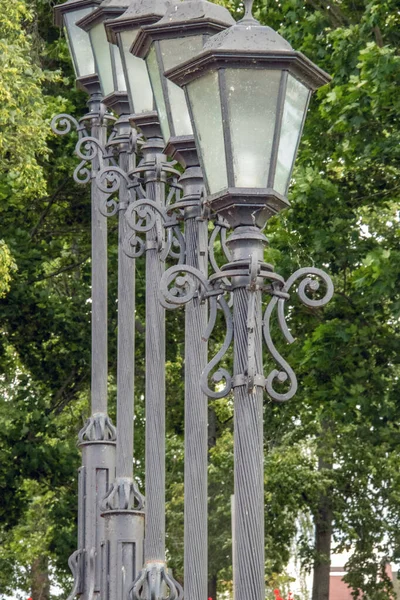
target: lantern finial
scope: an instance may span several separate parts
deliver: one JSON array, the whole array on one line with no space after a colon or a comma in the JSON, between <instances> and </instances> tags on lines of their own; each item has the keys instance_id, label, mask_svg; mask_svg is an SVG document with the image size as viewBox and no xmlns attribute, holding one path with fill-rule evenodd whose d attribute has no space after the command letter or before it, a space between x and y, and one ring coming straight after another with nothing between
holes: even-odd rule
<instances>
[{"instance_id":1,"label":"lantern finial","mask_svg":"<svg viewBox=\"0 0 400 600\"><path fill-rule=\"evenodd\" d=\"M254 2L254 0L244 0L245 12L244 16L241 22L254 22L258 23L258 22L254 17L252 13L253 6Z\"/></svg>"}]
</instances>

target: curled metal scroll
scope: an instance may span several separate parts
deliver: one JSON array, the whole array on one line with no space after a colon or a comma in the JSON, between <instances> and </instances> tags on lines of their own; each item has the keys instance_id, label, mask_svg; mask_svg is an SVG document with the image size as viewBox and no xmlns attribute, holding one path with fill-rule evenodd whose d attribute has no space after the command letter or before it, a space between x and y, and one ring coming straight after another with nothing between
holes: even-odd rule
<instances>
[{"instance_id":1,"label":"curled metal scroll","mask_svg":"<svg viewBox=\"0 0 400 600\"><path fill-rule=\"evenodd\" d=\"M136 483L132 478L124 477L119 477L113 484L108 491L101 504L101 510L105 511L110 510L143 510L144 506L144 497L139 490Z\"/></svg>"},{"instance_id":2,"label":"curled metal scroll","mask_svg":"<svg viewBox=\"0 0 400 600\"><path fill-rule=\"evenodd\" d=\"M79 433L78 436L79 443L82 443L96 441L116 441L116 429L108 415L105 413L96 413L88 418L84 426Z\"/></svg>"},{"instance_id":3,"label":"curled metal scroll","mask_svg":"<svg viewBox=\"0 0 400 600\"><path fill-rule=\"evenodd\" d=\"M131 258L137 258L142 257L146 249L146 245L144 240L139 237L136 232L132 232L132 234L128 236L123 240L122 247L125 254Z\"/></svg>"},{"instance_id":4,"label":"curled metal scroll","mask_svg":"<svg viewBox=\"0 0 400 600\"><path fill-rule=\"evenodd\" d=\"M233 337L233 322L231 312L223 294L223 290L214 290L202 272L195 268L187 265L177 265L165 271L160 283L160 301L164 308L174 310L196 298L200 300L208 297L210 309L210 316L206 331L203 336L204 342L209 339L213 331L217 316L217 309L218 303L222 310L226 321L226 332L223 344L219 351L208 364L202 374L200 382L203 392L211 398L221 398L227 395L232 388L232 376L226 369L219 367L214 373L213 371L222 360L229 348ZM216 384L223 385L218 391L210 388L209 383L210 378Z\"/></svg>"},{"instance_id":5,"label":"curled metal scroll","mask_svg":"<svg viewBox=\"0 0 400 600\"><path fill-rule=\"evenodd\" d=\"M95 137L85 136L79 140L75 148L75 153L81 161L74 171L73 177L76 182L80 184L86 184L92 179L92 171L88 168L87 163L92 163L97 158L101 161L104 155L104 149Z\"/></svg>"},{"instance_id":6,"label":"curled metal scroll","mask_svg":"<svg viewBox=\"0 0 400 600\"><path fill-rule=\"evenodd\" d=\"M74 117L66 113L62 113L53 117L50 125L53 132L58 135L65 135L71 132L72 129L75 129L80 136L86 135L86 131L84 126L77 121Z\"/></svg>"},{"instance_id":7,"label":"curled metal scroll","mask_svg":"<svg viewBox=\"0 0 400 600\"><path fill-rule=\"evenodd\" d=\"M100 198L99 209L101 214L106 217L111 217L117 214L120 207L119 199L118 200L109 196L119 191L123 180L128 188L131 186L130 180L124 170L117 166L107 166L99 171L96 176L96 182L98 187L106 196Z\"/></svg>"},{"instance_id":8,"label":"curled metal scroll","mask_svg":"<svg viewBox=\"0 0 400 600\"><path fill-rule=\"evenodd\" d=\"M184 595L182 587L173 577L168 574L168 570L164 561L153 561L146 564L128 591L128 598L131 600L182 600ZM164 593L166 585L168 590L167 594Z\"/></svg>"},{"instance_id":9,"label":"curled metal scroll","mask_svg":"<svg viewBox=\"0 0 400 600\"><path fill-rule=\"evenodd\" d=\"M332 281L328 274L321 270L313 267L308 268L302 268L293 273L285 283L281 289L274 290L274 294L267 307L264 316L263 328L264 338L268 349L274 359L279 364L280 369L273 369L266 379L265 384L266 391L272 399L278 402L284 402L290 399L295 395L298 386L296 376L293 370L276 349L271 337L270 328L270 321L272 313L276 305L278 305L277 313L279 326L288 343L293 343L294 339L287 326L284 310L285 301L290 297L288 293L294 282L303 277L305 278L300 282L297 292L302 303L310 307L320 307L326 305L332 297L334 290ZM309 277L311 275L320 278L325 284L326 290L322 298L315 300L306 295L308 290L314 292L318 290L320 286L318 281ZM289 390L284 393L277 392L274 388L274 383L276 379L280 383L289 381L290 385Z\"/></svg>"},{"instance_id":10,"label":"curled metal scroll","mask_svg":"<svg viewBox=\"0 0 400 600\"><path fill-rule=\"evenodd\" d=\"M208 326L203 338L207 342L214 328L216 319L217 307L217 301L224 315L226 326L226 331L223 344L218 352L207 365L203 371L201 376L200 383L202 390L208 397L216 399L224 397L232 390L232 375L225 369L220 367L213 372L214 368L219 364L227 352L231 344L233 337L233 323L231 311L227 302L222 294L218 298L214 297L210 297L210 318ZM213 382L219 386L220 390L211 389L208 384L210 377Z\"/></svg>"},{"instance_id":11,"label":"curled metal scroll","mask_svg":"<svg viewBox=\"0 0 400 600\"><path fill-rule=\"evenodd\" d=\"M68 560L68 564L72 574L73 578L73 587L70 593L67 598L67 600L73 600L77 594L80 587L81 579L81 570L82 550L77 550L72 553Z\"/></svg>"},{"instance_id":12,"label":"curled metal scroll","mask_svg":"<svg viewBox=\"0 0 400 600\"><path fill-rule=\"evenodd\" d=\"M226 238L227 228L229 228L228 224L220 218L216 222L213 230L210 237L208 249L209 259L211 265L215 273L220 272L220 267L217 262L215 255L215 244L218 237L220 237L221 248L227 261L230 262L232 258L231 254L226 244Z\"/></svg>"},{"instance_id":13,"label":"curled metal scroll","mask_svg":"<svg viewBox=\"0 0 400 600\"><path fill-rule=\"evenodd\" d=\"M125 214L128 224L134 233L125 240L123 246L126 253L130 256L137 257L142 255L146 246L145 241L141 239L137 234L144 234L150 232L153 228L157 228L157 237L160 253L160 259L165 260L170 255L178 258L179 262L183 264L185 253L185 245L184 238L180 230L177 222L175 218L169 218L164 208L154 201L146 198L144 198L131 203L128 207ZM167 240L167 244L163 245L163 239L161 223L168 232ZM174 245L179 247L179 254L172 249Z\"/></svg>"}]
</instances>

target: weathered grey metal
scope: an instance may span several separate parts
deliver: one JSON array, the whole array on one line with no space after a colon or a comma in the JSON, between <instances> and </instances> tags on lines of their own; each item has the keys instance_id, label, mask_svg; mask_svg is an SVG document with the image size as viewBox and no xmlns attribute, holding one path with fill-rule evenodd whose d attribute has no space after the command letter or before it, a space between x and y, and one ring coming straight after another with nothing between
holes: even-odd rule
<instances>
[{"instance_id":1,"label":"weathered grey metal","mask_svg":"<svg viewBox=\"0 0 400 600\"><path fill-rule=\"evenodd\" d=\"M207 301L198 294L186 305L185 318L185 421L184 508L184 586L186 599L195 600L205 600L208 595L208 506L207 471L208 463L208 399L199 385L202 372L207 364L207 345L202 338L207 326L208 312ZM175 137L174 144L168 145L166 151L170 150L173 158L177 158L186 169L178 182L182 185L182 196L172 208L183 213L185 244L185 264L198 270L207 278L208 266L208 214L203 211L204 183L193 138L186 135L185 139Z\"/></svg>"},{"instance_id":2,"label":"weathered grey metal","mask_svg":"<svg viewBox=\"0 0 400 600\"><path fill-rule=\"evenodd\" d=\"M149 217L151 227L145 226L146 236L145 248L146 262L146 375L145 396L146 418L146 449L145 454L146 488L145 562L143 568L131 587L131 593L136 599L159 600L167 597L171 600L182 597L183 593L179 584L169 575L165 559L165 326L165 312L158 299L159 282L165 269L162 255L164 247L164 232L158 208L161 212L165 209L167 176L171 166L167 164L167 157L162 153L163 143L161 138L148 139L142 148L143 161L135 171L136 176L142 174L145 194L149 202L144 208L145 212L142 217ZM151 213L155 213L155 219L151 218ZM151 201L157 209L151 208ZM168 165L166 170L162 165Z\"/></svg>"},{"instance_id":3,"label":"weathered grey metal","mask_svg":"<svg viewBox=\"0 0 400 600\"><path fill-rule=\"evenodd\" d=\"M82 162L77 169L82 176L76 180L84 183L91 180L92 236L92 360L91 415L79 435L79 443L82 453L82 466L79 471L78 510L78 549L71 557L69 562L74 578L74 584L69 599L79 594L85 600L92 600L100 595L101 571L101 543L104 538L104 521L100 516L100 504L115 476L115 447L116 431L107 413L107 228L105 218L101 214L98 207L104 193L98 188L95 178L97 172L103 165L103 155L99 150L104 147L108 123L112 120L101 101L99 87L92 76L91 83L92 93L89 100L89 113L78 122L67 115L60 115L54 118L52 124L53 131L59 134L69 133L73 124L78 132L77 154L91 162L91 170L87 169ZM87 151L82 155L82 148Z\"/></svg>"}]
</instances>

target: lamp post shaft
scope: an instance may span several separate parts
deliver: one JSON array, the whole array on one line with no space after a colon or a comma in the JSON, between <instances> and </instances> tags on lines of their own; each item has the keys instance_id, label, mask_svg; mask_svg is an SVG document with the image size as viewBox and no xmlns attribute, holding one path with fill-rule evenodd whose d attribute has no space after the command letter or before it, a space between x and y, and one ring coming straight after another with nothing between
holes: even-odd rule
<instances>
[{"instance_id":1,"label":"lamp post shaft","mask_svg":"<svg viewBox=\"0 0 400 600\"><path fill-rule=\"evenodd\" d=\"M135 260L127 256L123 249L123 243L129 232L129 227L125 217L125 213L129 202L129 192L125 179L121 177L120 191L118 235L118 339L117 372L117 423L118 431L116 451L116 478L122 477L133 478L133 457L134 435L133 421L134 417L134 374L135 352ZM125 143L120 146L119 165L124 173L128 173L131 167L132 157L129 153L129 144ZM131 129L128 122L127 127Z\"/></svg>"},{"instance_id":2,"label":"lamp post shaft","mask_svg":"<svg viewBox=\"0 0 400 600\"><path fill-rule=\"evenodd\" d=\"M184 476L185 488L184 515L184 569L185 595L187 600L206 600L208 583L207 578L207 497L208 429L208 401L199 384L202 372L207 363L207 345L202 338L207 325L207 305L196 298L186 305L185 320L185 472ZM187 196L198 196L198 205L185 209L186 264L200 270L207 278L207 220L202 217L200 201L203 184L202 174L199 167L189 167L180 180L183 187L183 202Z\"/></svg>"},{"instance_id":3,"label":"lamp post shaft","mask_svg":"<svg viewBox=\"0 0 400 600\"><path fill-rule=\"evenodd\" d=\"M255 277L249 286L249 276L232 277L233 297L234 354L234 485L235 510L234 519L235 543L235 560L234 584L236 600L265 600L264 520L263 434L263 399L262 316L261 291L257 286L263 282ZM261 234L255 239L254 228L241 227L236 230L228 242L233 258L232 263L246 261L263 261L263 251L266 240ZM254 376L254 386L250 387L250 376Z\"/></svg>"},{"instance_id":4,"label":"lamp post shaft","mask_svg":"<svg viewBox=\"0 0 400 600\"><path fill-rule=\"evenodd\" d=\"M92 358L91 393L92 413L107 413L107 390L108 358L107 345L108 341L107 326L108 316L107 311L108 307L107 298L107 219L101 213L99 209L102 193L99 189L95 178L93 178L91 187L92 207L92 220L91 224L92 240ZM107 133L105 124L99 119L94 119L91 129L91 135L98 140L101 147L105 146ZM95 97L89 104L91 111L97 112L101 111L101 104ZM94 175L101 168L99 155L93 159L92 168Z\"/></svg>"},{"instance_id":5,"label":"lamp post shaft","mask_svg":"<svg viewBox=\"0 0 400 600\"><path fill-rule=\"evenodd\" d=\"M156 219L156 225L147 233L146 240L146 382L145 386L146 412L146 513L145 562L165 561L165 312L158 299L159 283L164 271L164 264L160 258L161 224ZM146 195L160 206L165 204L165 186L162 169L158 170L160 176L156 176L157 166L164 157L161 153L161 144L153 145L150 140L143 148L144 163L153 164L152 168L145 172Z\"/></svg>"}]
</instances>

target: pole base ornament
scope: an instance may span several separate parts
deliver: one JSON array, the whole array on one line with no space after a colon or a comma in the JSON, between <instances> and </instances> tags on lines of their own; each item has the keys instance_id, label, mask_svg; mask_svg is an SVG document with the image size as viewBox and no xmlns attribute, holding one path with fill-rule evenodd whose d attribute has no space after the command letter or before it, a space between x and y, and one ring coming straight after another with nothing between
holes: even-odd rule
<instances>
[{"instance_id":1,"label":"pole base ornament","mask_svg":"<svg viewBox=\"0 0 400 600\"><path fill-rule=\"evenodd\" d=\"M182 600L184 595L182 586L168 574L168 570L164 561L153 561L146 564L131 587L128 594L129 600Z\"/></svg>"},{"instance_id":2,"label":"pole base ornament","mask_svg":"<svg viewBox=\"0 0 400 600\"><path fill-rule=\"evenodd\" d=\"M107 413L96 413L88 418L84 426L78 434L78 439L80 444L88 442L101 442L106 441L108 442L116 440L116 429Z\"/></svg>"},{"instance_id":3,"label":"pole base ornament","mask_svg":"<svg viewBox=\"0 0 400 600\"><path fill-rule=\"evenodd\" d=\"M132 478L126 477L121 477L115 480L103 500L101 506L101 511L120 511L140 511L144 509L145 498L139 491L137 485Z\"/></svg>"}]
</instances>

